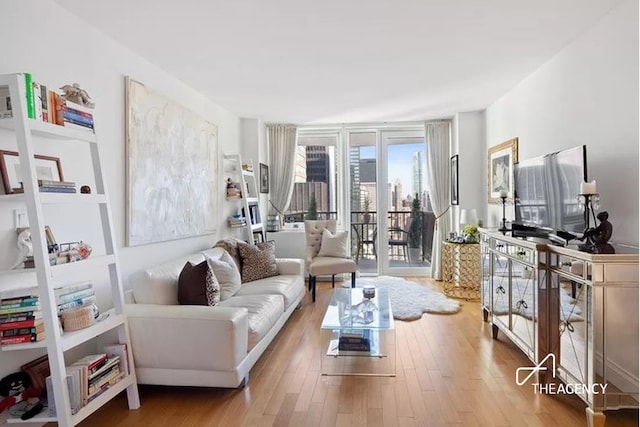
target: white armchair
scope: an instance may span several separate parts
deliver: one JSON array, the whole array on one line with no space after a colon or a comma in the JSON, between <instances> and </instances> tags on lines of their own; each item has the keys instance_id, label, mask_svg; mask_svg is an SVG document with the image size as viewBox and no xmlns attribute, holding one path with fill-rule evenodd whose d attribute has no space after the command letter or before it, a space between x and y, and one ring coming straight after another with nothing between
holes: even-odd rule
<instances>
[{"instance_id":1,"label":"white armchair","mask_svg":"<svg viewBox=\"0 0 640 427\"><path fill-rule=\"evenodd\" d=\"M333 234L336 234L336 220L307 220L305 224L306 248L306 261L308 266L309 280L308 286L312 293L312 301L315 302L316 296L316 277L322 275L331 275L332 279L332 287L335 287L335 275L343 273L351 273L351 286L355 288L355 283L357 267L356 262L349 258L326 256L318 256L321 248L323 232L326 229Z\"/></svg>"}]
</instances>

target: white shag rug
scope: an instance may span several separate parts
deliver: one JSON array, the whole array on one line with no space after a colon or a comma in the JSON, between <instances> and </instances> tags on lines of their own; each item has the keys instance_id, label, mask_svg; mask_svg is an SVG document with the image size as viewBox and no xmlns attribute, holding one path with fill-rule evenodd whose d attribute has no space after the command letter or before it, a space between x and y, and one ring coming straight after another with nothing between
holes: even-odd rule
<instances>
[{"instance_id":1,"label":"white shag rug","mask_svg":"<svg viewBox=\"0 0 640 427\"><path fill-rule=\"evenodd\" d=\"M355 287L372 286L379 288L387 288L389 294L390 302L394 318L401 320L413 320L421 318L423 313L448 314L457 313L460 309L460 304L458 301L448 298L443 294L428 287L396 277L386 276L380 276L376 277L358 277Z\"/></svg>"}]
</instances>

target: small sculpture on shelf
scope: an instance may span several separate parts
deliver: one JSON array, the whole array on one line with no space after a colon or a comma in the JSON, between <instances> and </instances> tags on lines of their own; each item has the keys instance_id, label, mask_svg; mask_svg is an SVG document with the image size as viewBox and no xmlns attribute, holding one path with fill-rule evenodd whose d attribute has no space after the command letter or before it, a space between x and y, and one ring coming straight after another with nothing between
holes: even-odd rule
<instances>
[{"instance_id":1,"label":"small sculpture on shelf","mask_svg":"<svg viewBox=\"0 0 640 427\"><path fill-rule=\"evenodd\" d=\"M25 229L18 234L17 241L17 245L19 252L18 258L15 263L12 267L12 269L23 268L33 268L33 246L29 229Z\"/></svg>"},{"instance_id":2,"label":"small sculpture on shelf","mask_svg":"<svg viewBox=\"0 0 640 427\"><path fill-rule=\"evenodd\" d=\"M78 83L74 83L70 85L65 85L60 88L63 92L62 97L65 99L88 108L94 108L95 104L91 99L87 92L83 89L82 89Z\"/></svg>"},{"instance_id":3,"label":"small sculpture on shelf","mask_svg":"<svg viewBox=\"0 0 640 427\"><path fill-rule=\"evenodd\" d=\"M612 245L608 243L608 242L612 235L613 231L613 226L608 220L609 215L607 211L599 212L596 218L601 222L596 228L589 228L585 231L583 236L579 240L587 240L584 244L579 245L579 250L585 252L600 254L614 254L615 250Z\"/></svg>"}]
</instances>

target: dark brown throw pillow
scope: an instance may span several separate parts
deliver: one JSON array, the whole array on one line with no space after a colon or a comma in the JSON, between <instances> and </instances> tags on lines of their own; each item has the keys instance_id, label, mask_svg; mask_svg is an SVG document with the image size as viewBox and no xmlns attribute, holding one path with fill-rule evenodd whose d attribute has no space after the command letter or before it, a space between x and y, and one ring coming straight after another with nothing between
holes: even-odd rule
<instances>
[{"instance_id":1,"label":"dark brown throw pillow","mask_svg":"<svg viewBox=\"0 0 640 427\"><path fill-rule=\"evenodd\" d=\"M178 285L178 300L181 305L204 305L215 306L220 300L220 287L206 260L194 266L189 261L184 266L179 276Z\"/></svg>"},{"instance_id":2,"label":"dark brown throw pillow","mask_svg":"<svg viewBox=\"0 0 640 427\"><path fill-rule=\"evenodd\" d=\"M275 260L275 243L272 241L259 243L256 245L252 245L245 243L239 243L238 246L239 253L242 259L242 267L241 274L243 283L249 282L278 275L278 272Z\"/></svg>"}]
</instances>

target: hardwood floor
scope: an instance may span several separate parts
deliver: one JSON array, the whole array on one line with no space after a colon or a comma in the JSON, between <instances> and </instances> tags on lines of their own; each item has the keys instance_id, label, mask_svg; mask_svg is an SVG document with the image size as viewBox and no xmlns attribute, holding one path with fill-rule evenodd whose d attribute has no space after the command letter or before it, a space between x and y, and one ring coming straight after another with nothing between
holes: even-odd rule
<instances>
[{"instance_id":1,"label":"hardwood floor","mask_svg":"<svg viewBox=\"0 0 640 427\"><path fill-rule=\"evenodd\" d=\"M453 315L424 315L419 321L407 322L397 321L397 376L393 378L371 377L324 377L320 375L320 324L330 296L330 283L319 283L318 298L314 305L306 295L301 309L295 312L251 371L249 385L243 390L204 388L140 386L142 407L134 412L127 409L126 396L122 394L82 423L83 427L146 426L189 427L202 426L441 426L447 425L470 426L586 426L585 405L576 397L535 395L532 387L515 385L515 372L517 367L530 365L528 360L516 347L501 336L496 340L492 340L490 324L482 322L479 303L462 301L462 311ZM607 426L638 426L638 411L625 410L607 412ZM436 287L425 279L411 279Z\"/></svg>"}]
</instances>

